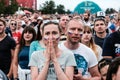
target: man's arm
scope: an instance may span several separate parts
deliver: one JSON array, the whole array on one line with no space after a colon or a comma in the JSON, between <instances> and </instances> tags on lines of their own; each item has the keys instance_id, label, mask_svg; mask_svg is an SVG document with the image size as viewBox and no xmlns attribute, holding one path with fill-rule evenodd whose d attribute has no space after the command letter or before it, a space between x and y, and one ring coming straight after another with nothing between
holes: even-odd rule
<instances>
[{"instance_id":1,"label":"man's arm","mask_svg":"<svg viewBox=\"0 0 120 80\"><path fill-rule=\"evenodd\" d=\"M87 80L101 80L100 74L98 70L98 65L97 65L95 66L94 66L90 68L89 69L90 75L91 73L91 78Z\"/></svg>"},{"instance_id":2,"label":"man's arm","mask_svg":"<svg viewBox=\"0 0 120 80\"><path fill-rule=\"evenodd\" d=\"M89 68L89 71L91 75L91 77L86 77L82 76L82 74L80 72L76 75L74 75L74 79L72 80L101 80L101 79L100 75L98 71L97 64L96 66Z\"/></svg>"},{"instance_id":3,"label":"man's arm","mask_svg":"<svg viewBox=\"0 0 120 80\"><path fill-rule=\"evenodd\" d=\"M108 58L112 59L112 56L103 56L103 58Z\"/></svg>"},{"instance_id":4,"label":"man's arm","mask_svg":"<svg viewBox=\"0 0 120 80\"><path fill-rule=\"evenodd\" d=\"M15 50L11 49L11 63L9 73L7 75L8 78L11 78L13 73L13 66L12 68L13 62L13 57L14 51Z\"/></svg>"}]
</instances>

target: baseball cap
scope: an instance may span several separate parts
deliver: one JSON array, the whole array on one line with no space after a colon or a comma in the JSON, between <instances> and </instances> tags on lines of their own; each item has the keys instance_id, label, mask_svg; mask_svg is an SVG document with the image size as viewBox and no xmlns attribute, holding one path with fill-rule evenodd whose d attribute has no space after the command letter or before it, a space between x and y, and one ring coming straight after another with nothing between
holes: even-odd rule
<instances>
[{"instance_id":1,"label":"baseball cap","mask_svg":"<svg viewBox=\"0 0 120 80\"><path fill-rule=\"evenodd\" d=\"M103 11L98 11L97 13L97 17L105 17L105 12Z\"/></svg>"},{"instance_id":2,"label":"baseball cap","mask_svg":"<svg viewBox=\"0 0 120 80\"><path fill-rule=\"evenodd\" d=\"M43 20L43 18L39 16L37 19L38 20Z\"/></svg>"}]
</instances>

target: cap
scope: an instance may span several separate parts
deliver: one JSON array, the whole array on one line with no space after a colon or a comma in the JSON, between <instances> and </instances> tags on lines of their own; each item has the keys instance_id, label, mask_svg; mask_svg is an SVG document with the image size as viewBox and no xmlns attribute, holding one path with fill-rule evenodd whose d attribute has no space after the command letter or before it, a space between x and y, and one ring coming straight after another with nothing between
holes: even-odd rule
<instances>
[{"instance_id":1,"label":"cap","mask_svg":"<svg viewBox=\"0 0 120 80\"><path fill-rule=\"evenodd\" d=\"M38 20L43 20L43 18L39 16L37 19Z\"/></svg>"},{"instance_id":2,"label":"cap","mask_svg":"<svg viewBox=\"0 0 120 80\"><path fill-rule=\"evenodd\" d=\"M98 11L97 13L97 17L105 17L105 12L103 11Z\"/></svg>"}]
</instances>

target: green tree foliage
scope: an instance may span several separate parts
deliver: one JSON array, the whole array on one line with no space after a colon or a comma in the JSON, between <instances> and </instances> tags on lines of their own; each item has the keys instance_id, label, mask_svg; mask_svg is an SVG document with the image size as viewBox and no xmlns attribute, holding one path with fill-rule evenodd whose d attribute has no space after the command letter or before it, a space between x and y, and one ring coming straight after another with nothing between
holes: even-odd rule
<instances>
[{"instance_id":1,"label":"green tree foliage","mask_svg":"<svg viewBox=\"0 0 120 80\"><path fill-rule=\"evenodd\" d=\"M49 14L47 13L52 14L56 13L55 12L55 5L54 1L50 0L51 1L46 1L45 4L44 2L42 7L41 5L41 12L44 14Z\"/></svg>"},{"instance_id":2,"label":"green tree foliage","mask_svg":"<svg viewBox=\"0 0 120 80\"><path fill-rule=\"evenodd\" d=\"M0 0L0 14L4 14L5 8L5 0Z\"/></svg>"},{"instance_id":3,"label":"green tree foliage","mask_svg":"<svg viewBox=\"0 0 120 80\"><path fill-rule=\"evenodd\" d=\"M5 2L5 0L0 0L0 14L14 14L15 12L16 11L17 11L19 5L18 4L16 1L17 0L11 0L11 1L10 5L6 5Z\"/></svg>"},{"instance_id":4,"label":"green tree foliage","mask_svg":"<svg viewBox=\"0 0 120 80\"><path fill-rule=\"evenodd\" d=\"M58 12L58 14L64 14L65 12L64 8L65 10L64 5L59 4L56 9L56 12Z\"/></svg>"},{"instance_id":5,"label":"green tree foliage","mask_svg":"<svg viewBox=\"0 0 120 80\"><path fill-rule=\"evenodd\" d=\"M69 9L65 12L68 14L72 13L71 12Z\"/></svg>"},{"instance_id":6,"label":"green tree foliage","mask_svg":"<svg viewBox=\"0 0 120 80\"><path fill-rule=\"evenodd\" d=\"M55 14L57 12L59 14L65 14L66 13L64 5L61 4L57 5L56 5L54 1L50 0L51 1L47 1L41 5L40 6L40 11L44 14ZM68 13L68 12L67 11L67 13Z\"/></svg>"},{"instance_id":7,"label":"green tree foliage","mask_svg":"<svg viewBox=\"0 0 120 80\"><path fill-rule=\"evenodd\" d=\"M111 14L115 12L116 12L116 10L112 8L107 8L105 12L107 14Z\"/></svg>"},{"instance_id":8,"label":"green tree foliage","mask_svg":"<svg viewBox=\"0 0 120 80\"><path fill-rule=\"evenodd\" d=\"M17 2L13 0L11 1L11 5L7 6L6 9L5 13L9 14L13 14L18 10L18 6L19 7Z\"/></svg>"}]
</instances>

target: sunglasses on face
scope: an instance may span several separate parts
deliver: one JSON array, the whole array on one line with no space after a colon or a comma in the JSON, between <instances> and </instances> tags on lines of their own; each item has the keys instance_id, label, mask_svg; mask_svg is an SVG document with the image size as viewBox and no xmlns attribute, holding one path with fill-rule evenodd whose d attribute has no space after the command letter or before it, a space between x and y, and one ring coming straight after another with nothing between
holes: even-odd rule
<instances>
[{"instance_id":1,"label":"sunglasses on face","mask_svg":"<svg viewBox=\"0 0 120 80\"><path fill-rule=\"evenodd\" d=\"M16 25L14 26L18 25L15 23L11 23L11 25Z\"/></svg>"}]
</instances>

